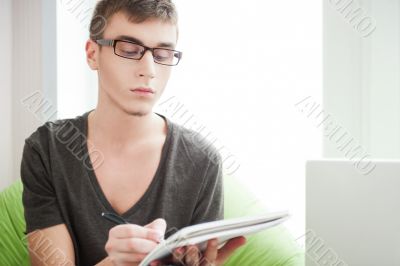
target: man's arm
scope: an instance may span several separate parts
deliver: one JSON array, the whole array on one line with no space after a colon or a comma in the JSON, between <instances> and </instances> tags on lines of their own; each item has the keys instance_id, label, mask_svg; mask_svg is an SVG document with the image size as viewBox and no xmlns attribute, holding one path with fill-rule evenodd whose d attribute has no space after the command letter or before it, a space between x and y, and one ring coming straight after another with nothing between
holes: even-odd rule
<instances>
[{"instance_id":1,"label":"man's arm","mask_svg":"<svg viewBox=\"0 0 400 266\"><path fill-rule=\"evenodd\" d=\"M96 265L101 266L128 265L138 265L143 258L156 247L159 242L160 237L165 233L166 223L164 219L157 219L144 227L132 224L126 225L120 225L112 228L105 248L114 261L108 256ZM41 266L54 265L71 266L75 266L75 255L72 240L65 224L58 225L34 231L28 234L28 249L32 266Z\"/></svg>"},{"instance_id":2,"label":"man's arm","mask_svg":"<svg viewBox=\"0 0 400 266\"><path fill-rule=\"evenodd\" d=\"M28 243L28 247L31 264L33 266L56 265L71 266L75 266L75 255L72 240L66 227L65 224L58 225L35 231L27 235ZM108 257L95 265L102 266L109 266L113 265Z\"/></svg>"},{"instance_id":3,"label":"man's arm","mask_svg":"<svg viewBox=\"0 0 400 266\"><path fill-rule=\"evenodd\" d=\"M71 238L65 224L58 225L39 230L29 233L27 237L28 241L28 247L31 263L32 266L52 265L66 265L71 266L75 265L75 257L74 250Z\"/></svg>"}]
</instances>

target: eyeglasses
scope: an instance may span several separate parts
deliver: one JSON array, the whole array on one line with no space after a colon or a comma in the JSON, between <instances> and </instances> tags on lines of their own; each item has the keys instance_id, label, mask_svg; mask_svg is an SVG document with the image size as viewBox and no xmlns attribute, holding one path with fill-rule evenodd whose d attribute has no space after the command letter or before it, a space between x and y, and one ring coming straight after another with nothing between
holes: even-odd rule
<instances>
[{"instance_id":1,"label":"eyeglasses","mask_svg":"<svg viewBox=\"0 0 400 266\"><path fill-rule=\"evenodd\" d=\"M124 40L116 40L100 39L95 42L102 46L110 46L114 48L115 55L125 58L130 59L137 60L141 60L147 50L151 51L153 56L154 62L162 65L173 66L177 65L182 57L182 52L170 49L162 48L150 48L130 41Z\"/></svg>"}]
</instances>

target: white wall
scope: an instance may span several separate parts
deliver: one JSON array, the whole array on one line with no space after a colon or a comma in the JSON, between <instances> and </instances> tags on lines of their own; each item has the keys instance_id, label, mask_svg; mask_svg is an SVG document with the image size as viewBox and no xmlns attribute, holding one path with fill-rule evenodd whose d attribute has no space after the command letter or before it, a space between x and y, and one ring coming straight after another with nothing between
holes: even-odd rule
<instances>
[{"instance_id":1,"label":"white wall","mask_svg":"<svg viewBox=\"0 0 400 266\"><path fill-rule=\"evenodd\" d=\"M52 103L53 107L50 111L56 108L56 47L55 2L49 1L0 0L0 49L1 53L0 68L0 80L2 96L0 100L1 122L0 128L1 136L0 141L1 147L0 170L0 190L20 177L20 166L24 140L31 134L49 117L44 111L48 104L38 108L43 102ZM33 100L22 102L32 95L38 95L36 103L32 104Z\"/></svg>"},{"instance_id":2,"label":"white wall","mask_svg":"<svg viewBox=\"0 0 400 266\"><path fill-rule=\"evenodd\" d=\"M324 1L324 108L335 120L334 125L339 125L346 129L337 134L332 139L328 137L324 138L324 157L348 157L338 149L340 145L353 138L353 148L361 144L362 154L372 158L400 158L400 59L400 2L389 0L374 0L354 1L361 10L362 15L356 16L352 23L349 19L353 14L346 19L345 15L351 10L357 10L357 5L351 4L344 13L342 7L351 1ZM353 26L363 17L372 22L375 28L368 36ZM340 140L335 142L346 130L349 134ZM340 2L336 7L334 2Z\"/></svg>"},{"instance_id":3,"label":"white wall","mask_svg":"<svg viewBox=\"0 0 400 266\"><path fill-rule=\"evenodd\" d=\"M12 0L0 0L0 59L0 89L1 93L0 102L0 113L2 118L0 125L0 151L1 149L0 158L0 190L4 187L11 183L13 177L12 168L12 157L13 159L11 136L11 114L12 92L11 70L12 62L11 56L12 48L12 44L10 41L12 38L12 33L11 12Z\"/></svg>"},{"instance_id":4,"label":"white wall","mask_svg":"<svg viewBox=\"0 0 400 266\"><path fill-rule=\"evenodd\" d=\"M25 106L21 105L21 101L31 95L36 91L40 91L42 86L41 71L41 66L42 62L41 57L41 6L38 2L18 0L18 1L13 0L13 40L13 59L12 76L13 84L12 89L13 93L12 104L12 119L13 169L14 179L19 178L19 173L21 157L25 138L29 136L40 123Z\"/></svg>"},{"instance_id":5,"label":"white wall","mask_svg":"<svg viewBox=\"0 0 400 266\"><path fill-rule=\"evenodd\" d=\"M365 109L370 109L369 118L369 124L366 124L367 132L369 132L368 139L369 143L367 144L370 149L372 155L376 157L395 158L400 158L400 2L387 0L376 1L371 1L371 15L379 22L376 30L368 41L367 51L369 67L369 72L365 73L364 78L369 85L368 92L368 97L365 102Z\"/></svg>"},{"instance_id":6,"label":"white wall","mask_svg":"<svg viewBox=\"0 0 400 266\"><path fill-rule=\"evenodd\" d=\"M95 4L96 0L86 0L80 5L81 1L55 1L57 4L57 42L58 46L57 55L58 60L57 63L57 86L58 90L57 95L59 103L58 107L58 118L71 118L76 116L96 107L97 99L97 77L94 71L89 68L86 61L85 44L89 36L88 26Z\"/></svg>"}]
</instances>

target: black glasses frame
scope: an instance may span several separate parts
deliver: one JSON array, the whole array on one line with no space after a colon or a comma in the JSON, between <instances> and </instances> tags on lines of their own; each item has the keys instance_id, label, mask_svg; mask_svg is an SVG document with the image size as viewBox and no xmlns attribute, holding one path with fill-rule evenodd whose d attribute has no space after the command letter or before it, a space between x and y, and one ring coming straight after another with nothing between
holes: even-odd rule
<instances>
[{"instance_id":1,"label":"black glasses frame","mask_svg":"<svg viewBox=\"0 0 400 266\"><path fill-rule=\"evenodd\" d=\"M96 43L102 46L108 46L113 47L114 53L116 55L123 58L134 60L141 60L146 52L149 50L151 51L153 57L153 61L158 64L169 66L176 66L180 61L182 57L182 52L176 50L165 48L151 48L138 43L127 40L121 40L115 39L117 40L107 39L99 39L95 41L97 42ZM132 43L133 44L140 46L144 48L144 50L140 57L141 58L136 59L128 57L127 57L117 54L116 50L116 46L118 42ZM166 50L175 52L174 55L178 60L175 64L166 64L158 62L156 60L154 56L154 51L157 50Z\"/></svg>"}]
</instances>

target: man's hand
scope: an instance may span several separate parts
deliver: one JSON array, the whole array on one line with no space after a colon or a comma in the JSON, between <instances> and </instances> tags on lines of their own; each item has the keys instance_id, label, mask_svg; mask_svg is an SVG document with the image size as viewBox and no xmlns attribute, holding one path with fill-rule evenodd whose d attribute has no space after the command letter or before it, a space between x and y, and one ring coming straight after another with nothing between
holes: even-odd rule
<instances>
[{"instance_id":1,"label":"man's hand","mask_svg":"<svg viewBox=\"0 0 400 266\"><path fill-rule=\"evenodd\" d=\"M156 219L151 223L143 227L135 224L126 224L113 227L109 232L109 237L105 247L108 254L108 258L114 265L119 266L129 265L132 266L140 265L138 264L146 257L148 253L152 251L164 237L166 227L166 223L164 219Z\"/></svg>"},{"instance_id":2,"label":"man's hand","mask_svg":"<svg viewBox=\"0 0 400 266\"><path fill-rule=\"evenodd\" d=\"M212 239L208 241L206 250L205 250L203 255L196 245L187 246L176 249L171 257L160 261L160 260L153 261L150 265L153 266L160 266L172 263L176 265L195 266L219 266L223 265L225 261L230 257L235 250L246 243L246 238L242 236L235 238L231 239L220 249L218 249L218 244L217 239Z\"/></svg>"}]
</instances>

